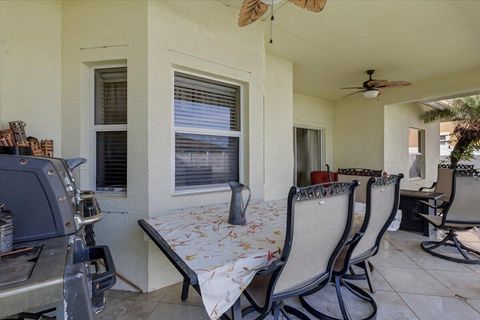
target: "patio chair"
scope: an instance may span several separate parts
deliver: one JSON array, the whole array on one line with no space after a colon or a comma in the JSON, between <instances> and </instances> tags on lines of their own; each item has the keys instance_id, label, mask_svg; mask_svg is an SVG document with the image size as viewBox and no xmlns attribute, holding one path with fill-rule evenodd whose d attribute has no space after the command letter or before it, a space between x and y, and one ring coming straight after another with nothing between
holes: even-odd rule
<instances>
[{"instance_id":1,"label":"patio chair","mask_svg":"<svg viewBox=\"0 0 480 320\"><path fill-rule=\"evenodd\" d=\"M452 195L453 190L454 176L455 169L448 165L443 164L439 164L437 172L437 181L433 183L431 187L423 187L418 190L421 191L432 191L437 193L441 193L445 194L438 200L441 201L440 206L444 202L449 202ZM473 164L472 167L473 170Z\"/></svg>"},{"instance_id":2,"label":"patio chair","mask_svg":"<svg viewBox=\"0 0 480 320\"><path fill-rule=\"evenodd\" d=\"M437 228L448 232L442 241L425 241L421 243L422 249L432 255L454 262L470 264L480 264L480 252L472 248L468 247L459 240L457 236L457 231L465 231L480 226L480 180L478 171L458 171L454 176L453 191L448 205L444 206L442 215L433 216L426 214L419 215ZM459 258L433 250L443 247L441 246L448 246L456 248L463 258Z\"/></svg>"},{"instance_id":3,"label":"patio chair","mask_svg":"<svg viewBox=\"0 0 480 320\"><path fill-rule=\"evenodd\" d=\"M346 288L356 296L370 303L372 309L372 313L363 319L373 319L376 317L377 307L376 303L372 296L361 288L345 280L367 279L369 285L370 291L374 291L370 276L368 263L368 259L373 256L378 252L381 240L385 232L395 217L399 205L400 181L403 177L403 174L380 177L370 177L367 184L366 191L366 212L362 223L354 227L351 234L352 239L343 249L335 263L332 280L334 284L341 312L344 319L352 319L345 304L342 293L342 287ZM308 312L321 319L336 319L317 310L308 303L305 297L316 292L323 288L320 287L315 290L299 297L302 305ZM364 270L365 274L347 274L348 270L352 270L353 265L359 266Z\"/></svg>"},{"instance_id":4,"label":"patio chair","mask_svg":"<svg viewBox=\"0 0 480 320\"><path fill-rule=\"evenodd\" d=\"M294 297L318 287L320 283L327 283L330 279L334 261L346 242L353 223L353 209L354 203L353 192L358 182L350 183L331 183L300 188L292 187L289 193L285 244L283 249L281 258L265 268L259 271L244 292L251 306L244 310L244 314L254 311L259 313L258 319L262 319L272 312L275 320L282 315L288 318L287 313L292 314L301 319L310 319L304 314L298 310L284 304L284 300Z\"/></svg>"},{"instance_id":5,"label":"patio chair","mask_svg":"<svg viewBox=\"0 0 480 320\"><path fill-rule=\"evenodd\" d=\"M314 185L328 182L332 182L337 181L337 173L330 170L330 167L327 163L326 166L327 170L325 171L312 171L310 174L310 180L312 185Z\"/></svg>"},{"instance_id":6,"label":"patio chair","mask_svg":"<svg viewBox=\"0 0 480 320\"><path fill-rule=\"evenodd\" d=\"M353 168L339 168L337 172L339 177L337 178L338 182L350 182L356 179L359 183L359 187L356 190L355 201L359 202L366 203L366 188L368 181L371 177L381 177L383 173L383 170L377 170Z\"/></svg>"}]
</instances>

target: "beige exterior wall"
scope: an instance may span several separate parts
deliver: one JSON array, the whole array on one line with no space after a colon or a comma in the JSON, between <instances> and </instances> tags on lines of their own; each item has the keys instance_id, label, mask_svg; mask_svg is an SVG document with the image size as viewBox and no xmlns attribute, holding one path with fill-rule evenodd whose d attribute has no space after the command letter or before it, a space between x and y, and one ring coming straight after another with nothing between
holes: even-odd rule
<instances>
[{"instance_id":1,"label":"beige exterior wall","mask_svg":"<svg viewBox=\"0 0 480 320\"><path fill-rule=\"evenodd\" d=\"M265 200L281 199L287 196L293 181L293 168L294 164L293 155L293 84L292 79L293 67L291 62L271 55L266 55L265 104L265 165L265 175L264 196Z\"/></svg>"},{"instance_id":2,"label":"beige exterior wall","mask_svg":"<svg viewBox=\"0 0 480 320\"><path fill-rule=\"evenodd\" d=\"M87 158L89 164L81 167L81 188L93 188L95 183L91 177L95 160L93 153L93 125L92 116L93 72L95 67L111 65L126 64L128 69L128 168L127 172L128 192L126 196L118 195L98 195L105 218L96 227L97 239L99 243L107 244L111 249L118 271L140 287L148 289L147 249L143 234L137 225L137 220L148 217L148 145L147 122L148 113L147 26L147 3L143 1L63 1L62 6L62 131L63 151L62 156L67 157L81 156ZM119 280L117 288L131 289Z\"/></svg>"},{"instance_id":3,"label":"beige exterior wall","mask_svg":"<svg viewBox=\"0 0 480 320\"><path fill-rule=\"evenodd\" d=\"M148 18L148 137L149 183L148 188L150 217L165 214L169 209L229 201L230 190L184 195L173 195L172 182L174 177L172 151L173 145L172 111L173 93L173 70L178 69L237 83L243 86L243 110L242 114L244 147L243 152L243 160L244 182L251 187L253 199L264 199L264 108L263 103L265 80L265 51L263 41L263 31L260 25L254 25L248 29L240 29L230 22L236 20L237 12L215 1L153 1L149 3ZM177 272L168 272L170 264L151 243L149 249L149 289L154 289L180 280Z\"/></svg>"},{"instance_id":4,"label":"beige exterior wall","mask_svg":"<svg viewBox=\"0 0 480 320\"><path fill-rule=\"evenodd\" d=\"M408 103L404 104L389 105L385 106L384 141L384 159L385 163L384 168L388 173L403 173L405 177L402 181L401 187L407 189L413 189L418 190L418 188L429 185L436 180L437 171L436 166L440 159L439 150L440 146L439 141L439 123L434 123L426 124L418 117L427 109L418 103ZM409 179L409 128L422 129L425 133L425 149L424 154L425 168L425 177L422 179ZM410 140L416 142L417 137L415 134Z\"/></svg>"},{"instance_id":5,"label":"beige exterior wall","mask_svg":"<svg viewBox=\"0 0 480 320\"><path fill-rule=\"evenodd\" d=\"M61 1L36 1L32 2L20 1L0 1L0 128L8 128L8 121L21 120L27 122L26 133L39 139L50 138L54 140L56 156L60 155L62 146L61 133L61 108L60 104L61 74L60 52L61 46L60 38L61 30Z\"/></svg>"},{"instance_id":6,"label":"beige exterior wall","mask_svg":"<svg viewBox=\"0 0 480 320\"><path fill-rule=\"evenodd\" d=\"M359 168L382 169L384 165L384 117L383 104L376 101L368 100L362 97L360 99L340 101L334 105L334 139L335 143L334 150L334 168L346 168L355 167Z\"/></svg>"},{"instance_id":7,"label":"beige exterior wall","mask_svg":"<svg viewBox=\"0 0 480 320\"><path fill-rule=\"evenodd\" d=\"M333 165L333 153L334 143L333 139L334 135L333 129L334 125L334 103L330 101L297 93L294 93L293 98L293 121L295 126L323 130L324 136L323 143L324 141L324 154L322 158L323 163Z\"/></svg>"}]
</instances>

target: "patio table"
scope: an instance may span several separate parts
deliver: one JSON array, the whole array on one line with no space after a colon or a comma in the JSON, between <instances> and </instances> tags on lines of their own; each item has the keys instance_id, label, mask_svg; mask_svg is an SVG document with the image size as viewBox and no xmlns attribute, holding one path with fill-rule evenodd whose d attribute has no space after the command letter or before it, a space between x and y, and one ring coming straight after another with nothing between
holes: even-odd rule
<instances>
[{"instance_id":1,"label":"patio table","mask_svg":"<svg viewBox=\"0 0 480 320\"><path fill-rule=\"evenodd\" d=\"M229 203L175 210L163 215L139 221L139 225L161 250L184 277L182 293L182 300L187 299L189 285L193 286L200 294L206 310L211 319L218 319L232 307L232 315L235 320L241 318L240 301L241 294L251 281L258 270L267 266L280 257L284 243L287 206L286 199L266 202L252 202L247 209L247 224L243 226L236 226L228 224ZM356 224L363 220L363 215L356 215Z\"/></svg>"}]
</instances>

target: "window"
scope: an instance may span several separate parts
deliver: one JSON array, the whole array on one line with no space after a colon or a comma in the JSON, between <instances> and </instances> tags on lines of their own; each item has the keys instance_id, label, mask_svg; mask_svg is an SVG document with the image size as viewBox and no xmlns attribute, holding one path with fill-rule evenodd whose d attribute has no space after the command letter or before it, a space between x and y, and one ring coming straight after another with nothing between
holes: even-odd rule
<instances>
[{"instance_id":1,"label":"window","mask_svg":"<svg viewBox=\"0 0 480 320\"><path fill-rule=\"evenodd\" d=\"M240 109L240 90L239 86L203 78L178 72L175 72L174 89L175 172L175 191L190 190L206 188L223 187L228 181L240 181L240 156L241 134Z\"/></svg>"},{"instance_id":2,"label":"window","mask_svg":"<svg viewBox=\"0 0 480 320\"><path fill-rule=\"evenodd\" d=\"M121 67L119 68L112 68L96 69L94 73L95 80L94 121L94 125L96 160L95 178L97 191L112 192L126 192L127 184L127 67Z\"/></svg>"},{"instance_id":3,"label":"window","mask_svg":"<svg viewBox=\"0 0 480 320\"><path fill-rule=\"evenodd\" d=\"M424 130L413 128L409 128L409 179L415 179L424 178Z\"/></svg>"}]
</instances>

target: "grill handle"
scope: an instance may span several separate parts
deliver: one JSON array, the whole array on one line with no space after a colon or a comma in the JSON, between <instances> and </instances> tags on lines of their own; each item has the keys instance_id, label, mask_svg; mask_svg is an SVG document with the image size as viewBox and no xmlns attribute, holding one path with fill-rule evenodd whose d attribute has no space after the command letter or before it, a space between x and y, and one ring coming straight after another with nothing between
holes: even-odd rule
<instances>
[{"instance_id":1,"label":"grill handle","mask_svg":"<svg viewBox=\"0 0 480 320\"><path fill-rule=\"evenodd\" d=\"M83 208L84 203L87 202L91 203L92 207L93 207L96 214L91 216L85 217L78 215L75 216L75 221L78 229L82 227L83 226L93 224L103 219L103 215L102 214L94 193L92 192L82 192L78 205L79 208Z\"/></svg>"}]
</instances>

